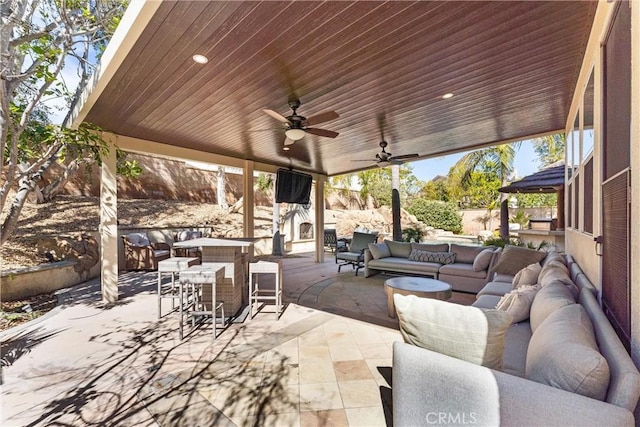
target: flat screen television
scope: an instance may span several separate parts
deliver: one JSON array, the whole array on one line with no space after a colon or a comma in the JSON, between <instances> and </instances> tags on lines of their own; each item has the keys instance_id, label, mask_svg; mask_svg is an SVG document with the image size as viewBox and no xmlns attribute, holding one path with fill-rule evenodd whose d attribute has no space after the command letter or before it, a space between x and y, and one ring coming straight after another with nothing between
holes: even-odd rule
<instances>
[{"instance_id":1,"label":"flat screen television","mask_svg":"<svg viewBox=\"0 0 640 427\"><path fill-rule=\"evenodd\" d=\"M312 184L312 176L310 175L286 169L278 169L276 176L276 202L278 203L283 202L301 204L309 204Z\"/></svg>"}]
</instances>

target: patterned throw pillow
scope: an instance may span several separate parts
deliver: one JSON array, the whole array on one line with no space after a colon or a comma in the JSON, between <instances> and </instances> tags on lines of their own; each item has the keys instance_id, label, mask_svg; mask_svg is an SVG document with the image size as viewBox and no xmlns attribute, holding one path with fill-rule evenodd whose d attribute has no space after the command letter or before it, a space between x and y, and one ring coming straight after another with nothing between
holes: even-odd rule
<instances>
[{"instance_id":1,"label":"patterned throw pillow","mask_svg":"<svg viewBox=\"0 0 640 427\"><path fill-rule=\"evenodd\" d=\"M412 250L410 255L408 259L412 261L427 262L431 262L443 264L450 264L455 262L456 254L448 252L433 252L416 250Z\"/></svg>"}]
</instances>

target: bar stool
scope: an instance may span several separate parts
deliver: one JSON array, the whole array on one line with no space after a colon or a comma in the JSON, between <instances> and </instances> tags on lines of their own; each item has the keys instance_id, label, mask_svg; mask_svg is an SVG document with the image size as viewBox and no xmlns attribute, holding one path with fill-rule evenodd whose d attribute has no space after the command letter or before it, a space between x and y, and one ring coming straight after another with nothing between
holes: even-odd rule
<instances>
[{"instance_id":1,"label":"bar stool","mask_svg":"<svg viewBox=\"0 0 640 427\"><path fill-rule=\"evenodd\" d=\"M276 320L280 318L282 302L282 267L280 262L276 262L258 261L249 263L249 305L250 309L249 316L250 321L253 317L253 311L254 303L269 301L275 301L276 309ZM275 285L274 289L259 289L258 274L275 274Z\"/></svg>"},{"instance_id":2,"label":"bar stool","mask_svg":"<svg viewBox=\"0 0 640 427\"><path fill-rule=\"evenodd\" d=\"M158 299L157 303L158 309L158 319L161 318L162 299L167 298L171 299L171 306L172 312L175 308L175 300L180 298L178 294L178 288L175 283L175 274L187 269L192 266L196 265L200 262L198 258L178 257L172 257L165 260L159 261L157 270L158 274L157 289L157 293ZM162 273L171 273L171 280L170 284L163 285L162 280Z\"/></svg>"},{"instance_id":3,"label":"bar stool","mask_svg":"<svg viewBox=\"0 0 640 427\"><path fill-rule=\"evenodd\" d=\"M224 304L222 301L218 302L216 298L216 288L217 284L224 283L225 277L225 268L215 268L205 265L197 265L184 270L180 274L180 278L179 282L180 286L179 329L179 338L183 339L183 319L186 311L187 317L192 316L192 325L195 325L195 316L211 316L212 320L212 332L214 341L217 336L217 330L218 318L216 314L219 310L221 313L221 323L223 330L226 323L224 312ZM186 305L182 299L184 285L192 289L187 294L187 300ZM206 294L210 291L210 300L209 302Z\"/></svg>"}]
</instances>

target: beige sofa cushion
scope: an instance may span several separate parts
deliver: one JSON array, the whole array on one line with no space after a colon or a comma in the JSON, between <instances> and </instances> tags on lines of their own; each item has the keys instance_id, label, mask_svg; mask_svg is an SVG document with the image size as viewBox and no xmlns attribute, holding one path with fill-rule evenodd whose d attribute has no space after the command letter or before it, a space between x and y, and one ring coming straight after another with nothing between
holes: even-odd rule
<instances>
[{"instance_id":1,"label":"beige sofa cushion","mask_svg":"<svg viewBox=\"0 0 640 427\"><path fill-rule=\"evenodd\" d=\"M527 286L521 286L504 295L500 300L496 306L496 309L506 311L512 315L513 323L517 323L529 319L531 306L536 295L540 288L540 285L529 285Z\"/></svg>"},{"instance_id":2,"label":"beige sofa cushion","mask_svg":"<svg viewBox=\"0 0 640 427\"><path fill-rule=\"evenodd\" d=\"M542 261L546 257L546 253L518 246L506 245L494 270L497 273L504 274L515 275L522 269L533 263Z\"/></svg>"},{"instance_id":3,"label":"beige sofa cushion","mask_svg":"<svg viewBox=\"0 0 640 427\"><path fill-rule=\"evenodd\" d=\"M540 324L551 314L561 308L567 305L575 304L576 300L566 286L559 282L554 282L541 288L536 295L532 304L530 314L530 320L531 328L534 333Z\"/></svg>"},{"instance_id":4,"label":"beige sofa cushion","mask_svg":"<svg viewBox=\"0 0 640 427\"><path fill-rule=\"evenodd\" d=\"M379 259L383 258L390 257L391 255L389 248L387 244L383 242L378 244L372 243L368 243L368 247L374 259Z\"/></svg>"},{"instance_id":5,"label":"beige sofa cushion","mask_svg":"<svg viewBox=\"0 0 640 427\"><path fill-rule=\"evenodd\" d=\"M461 263L473 264L476 257L479 253L486 249L486 248L479 246L471 246L455 244L451 244L450 252L456 253L456 262Z\"/></svg>"},{"instance_id":6,"label":"beige sofa cushion","mask_svg":"<svg viewBox=\"0 0 640 427\"><path fill-rule=\"evenodd\" d=\"M491 262L491 260L494 254L494 250L489 248L483 250L477 254L473 262L473 271L482 271L487 270Z\"/></svg>"},{"instance_id":7,"label":"beige sofa cushion","mask_svg":"<svg viewBox=\"0 0 640 427\"><path fill-rule=\"evenodd\" d=\"M609 385L610 373L607 361L599 352L591 322L584 308L578 304L573 304L559 309L548 317L535 331L532 336L527 353L526 370L526 378L541 383L596 399L604 401Z\"/></svg>"},{"instance_id":8,"label":"beige sofa cushion","mask_svg":"<svg viewBox=\"0 0 640 427\"><path fill-rule=\"evenodd\" d=\"M529 286L537 284L538 282L539 275L542 269L541 265L537 262L527 266L519 271L515 276L513 280L513 285L514 289L523 286Z\"/></svg>"},{"instance_id":9,"label":"beige sofa cushion","mask_svg":"<svg viewBox=\"0 0 640 427\"><path fill-rule=\"evenodd\" d=\"M406 296L395 294L394 301L400 324L400 330L405 342L479 365L495 369L501 369L505 332L511 324L511 316L503 311L464 306L433 299L419 298L413 295Z\"/></svg>"},{"instance_id":10,"label":"beige sofa cushion","mask_svg":"<svg viewBox=\"0 0 640 427\"><path fill-rule=\"evenodd\" d=\"M411 243L405 242L399 242L390 240L386 240L384 243L389 247L390 253L392 257L408 258L412 250Z\"/></svg>"},{"instance_id":11,"label":"beige sofa cushion","mask_svg":"<svg viewBox=\"0 0 640 427\"><path fill-rule=\"evenodd\" d=\"M416 250L434 252L449 252L449 243L437 244L423 244L412 242L410 245L412 250Z\"/></svg>"}]
</instances>

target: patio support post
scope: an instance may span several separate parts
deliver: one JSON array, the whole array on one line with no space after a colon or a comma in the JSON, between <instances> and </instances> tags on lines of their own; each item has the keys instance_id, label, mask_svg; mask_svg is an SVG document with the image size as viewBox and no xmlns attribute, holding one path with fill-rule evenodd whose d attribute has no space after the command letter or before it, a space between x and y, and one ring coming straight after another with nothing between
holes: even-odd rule
<instances>
[{"instance_id":1,"label":"patio support post","mask_svg":"<svg viewBox=\"0 0 640 427\"><path fill-rule=\"evenodd\" d=\"M244 200L243 209L243 237L254 237L254 203L255 205L254 196L254 162L250 160L245 160L243 174L243 196Z\"/></svg>"},{"instance_id":2,"label":"patio support post","mask_svg":"<svg viewBox=\"0 0 640 427\"><path fill-rule=\"evenodd\" d=\"M114 302L118 300L118 238L117 215L117 189L115 135L109 134L104 134L105 139L109 141L109 153L102 159L101 174L100 199L100 225L99 230L100 238L101 286L103 302Z\"/></svg>"},{"instance_id":3,"label":"patio support post","mask_svg":"<svg viewBox=\"0 0 640 427\"><path fill-rule=\"evenodd\" d=\"M399 169L399 165L391 165L392 185L392 207L393 239L395 241L402 241L401 217L400 208L400 195L399 190L400 184Z\"/></svg>"},{"instance_id":4,"label":"patio support post","mask_svg":"<svg viewBox=\"0 0 640 427\"><path fill-rule=\"evenodd\" d=\"M564 186L557 190L557 229L565 229L564 218L564 201L565 193Z\"/></svg>"},{"instance_id":5,"label":"patio support post","mask_svg":"<svg viewBox=\"0 0 640 427\"><path fill-rule=\"evenodd\" d=\"M637 1L632 3L631 12L631 113L630 121L631 125L630 134L630 164L631 172L631 210L632 218L637 218L640 211L640 176L638 172L640 168L640 97L633 95L639 93L640 87L640 25L634 25L640 21L640 6ZM640 264L636 261L640 255L640 226L632 219L630 227L630 277L634 279L631 288L630 303L631 309L631 353L636 365L640 364L640 316L638 312L640 305L640 286L637 286L637 279L640 275ZM636 409L636 417L638 412Z\"/></svg>"},{"instance_id":6,"label":"patio support post","mask_svg":"<svg viewBox=\"0 0 640 427\"><path fill-rule=\"evenodd\" d=\"M324 192L326 177L320 175L316 177L315 188L314 202L315 210L315 230L314 234L315 240L315 245L316 263L324 263L324 211L325 207L324 200Z\"/></svg>"},{"instance_id":7,"label":"patio support post","mask_svg":"<svg viewBox=\"0 0 640 427\"><path fill-rule=\"evenodd\" d=\"M276 202L275 190L274 192L273 199L273 208L272 229L273 233L272 242L272 255L277 256L282 256L283 252L282 244L284 239L281 240L279 220L280 220L280 204Z\"/></svg>"}]
</instances>

